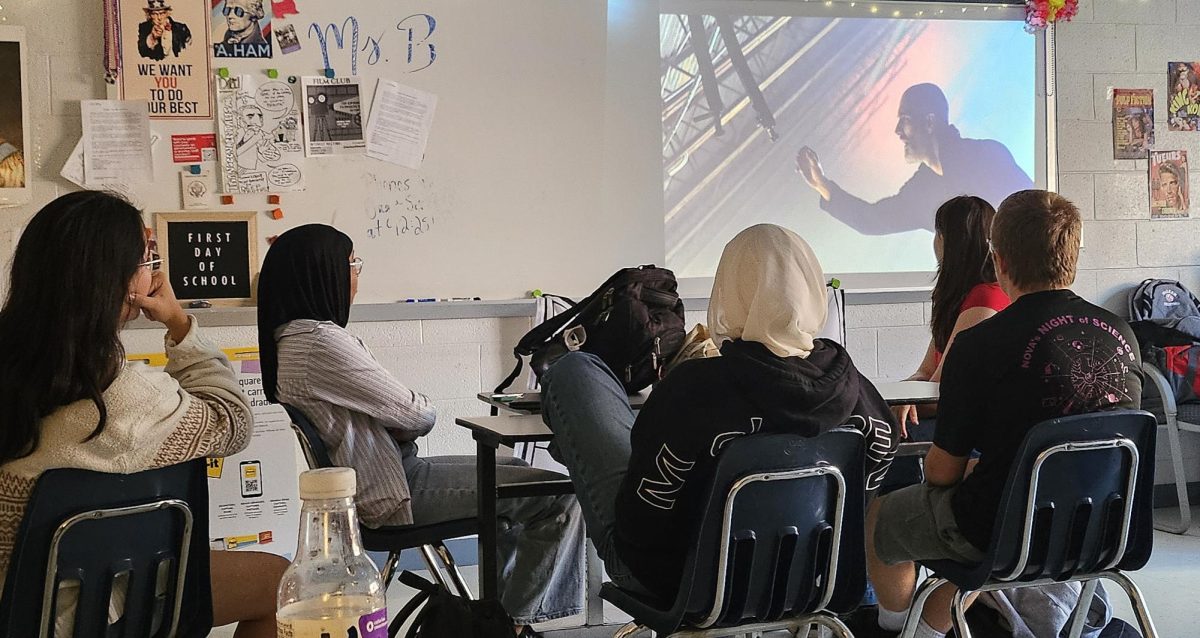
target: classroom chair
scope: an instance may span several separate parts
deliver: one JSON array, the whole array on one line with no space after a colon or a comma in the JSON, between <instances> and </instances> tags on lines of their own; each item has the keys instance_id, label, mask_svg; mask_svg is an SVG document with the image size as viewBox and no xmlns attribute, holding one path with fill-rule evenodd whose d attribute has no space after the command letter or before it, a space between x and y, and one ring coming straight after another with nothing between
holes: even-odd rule
<instances>
[{"instance_id":1,"label":"classroom chair","mask_svg":"<svg viewBox=\"0 0 1200 638\"><path fill-rule=\"evenodd\" d=\"M1180 521L1178 525L1156 522L1154 528L1176 534L1186 534L1192 525L1191 510L1180 436L1180 432L1200 433L1200 404L1189 403L1181 404L1177 403L1173 390L1165 375L1151 362L1143 361L1142 367L1147 389L1151 389L1160 397L1162 408L1162 420L1165 424L1172 463L1180 513Z\"/></svg>"},{"instance_id":2,"label":"classroom chair","mask_svg":"<svg viewBox=\"0 0 1200 638\"><path fill-rule=\"evenodd\" d=\"M478 518L473 517L446 521L425 525L390 526L377 528L360 526L364 548L369 551L388 552L388 558L381 572L385 590L392 582L401 553L407 549L418 549L432 576L439 584L466 598L473 597L444 541L453 538L476 535L478 531ZM291 405L283 404L310 468L334 467L327 449L310 420L298 409ZM438 563L447 572L444 577Z\"/></svg>"},{"instance_id":3,"label":"classroom chair","mask_svg":"<svg viewBox=\"0 0 1200 638\"><path fill-rule=\"evenodd\" d=\"M913 637L927 597L939 586L948 582L958 587L951 611L959 638L972 638L965 619L964 599L969 593L1036 586L1058 582L1082 582L1084 588L1072 621L1070 637L1079 638L1088 608L1100 577L1120 584L1130 599L1144 638L1157 636L1139 588L1122 572L1140 569L1151 556L1153 528L1152 492L1156 429L1155 416L1145 411L1119 410L1058 418L1038 424L1026 434L1008 478L994 528L992 544L982 562L972 566L951 561L927 561L920 564L933 573L919 586L901 636Z\"/></svg>"},{"instance_id":4,"label":"classroom chair","mask_svg":"<svg viewBox=\"0 0 1200 638\"><path fill-rule=\"evenodd\" d=\"M57 598L62 595L61 582L78 581L73 638L121 638L203 637L211 630L212 612L209 566L206 463L203 459L128 475L110 474L78 469L55 469L39 476L19 527L0 606L0 636L53 636ZM109 603L112 589L120 576L126 590L119 620L109 626Z\"/></svg>"},{"instance_id":5,"label":"classroom chair","mask_svg":"<svg viewBox=\"0 0 1200 638\"><path fill-rule=\"evenodd\" d=\"M679 540L691 547L675 601L647 600L606 582L600 595L635 619L615 634L617 638L629 636L646 627L660 636L724 636L788 630L795 634L815 624L827 628L840 638L852 638L849 630L834 614L852 611L863 598L866 580L864 551L864 440L860 432L841 428L813 439L788 434L745 436L730 442L720 456L696 538Z\"/></svg>"}]
</instances>

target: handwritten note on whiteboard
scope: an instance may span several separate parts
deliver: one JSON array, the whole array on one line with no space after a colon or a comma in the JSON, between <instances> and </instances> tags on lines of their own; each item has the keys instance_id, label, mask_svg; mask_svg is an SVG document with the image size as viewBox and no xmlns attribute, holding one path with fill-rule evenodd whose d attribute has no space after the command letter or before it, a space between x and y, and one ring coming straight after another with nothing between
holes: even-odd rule
<instances>
[{"instance_id":1,"label":"handwritten note on whiteboard","mask_svg":"<svg viewBox=\"0 0 1200 638\"><path fill-rule=\"evenodd\" d=\"M416 170L421 168L437 101L437 95L380 78L375 94L367 130L367 156L407 167Z\"/></svg>"}]
</instances>

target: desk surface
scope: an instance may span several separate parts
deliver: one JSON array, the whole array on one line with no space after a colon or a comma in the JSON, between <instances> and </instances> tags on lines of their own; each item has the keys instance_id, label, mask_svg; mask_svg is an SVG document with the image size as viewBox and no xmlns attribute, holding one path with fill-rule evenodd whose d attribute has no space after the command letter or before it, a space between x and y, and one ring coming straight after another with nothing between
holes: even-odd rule
<instances>
[{"instance_id":1,"label":"desk surface","mask_svg":"<svg viewBox=\"0 0 1200 638\"><path fill-rule=\"evenodd\" d=\"M540 413L541 403L541 397L539 392L529 392L521 394L518 399L502 400L496 396L507 396L490 393L478 393L477 398L491 406L511 412L528 415ZM647 389L629 396L630 406L636 410L642 408L651 390Z\"/></svg>"},{"instance_id":2,"label":"desk surface","mask_svg":"<svg viewBox=\"0 0 1200 638\"><path fill-rule=\"evenodd\" d=\"M890 382L876 383L875 386L888 405L921 404L937 403L939 398L939 384L934 382L918 381L901 381L897 382Z\"/></svg>"},{"instance_id":3,"label":"desk surface","mask_svg":"<svg viewBox=\"0 0 1200 638\"><path fill-rule=\"evenodd\" d=\"M481 442L497 446L525 442L549 441L553 439L553 433L544 423L540 415L504 415L502 416L485 416L463 417L456 419L456 424L471 430L475 438ZM902 442L897 451L897 456L923 456L928 450L930 444L926 442Z\"/></svg>"}]
</instances>

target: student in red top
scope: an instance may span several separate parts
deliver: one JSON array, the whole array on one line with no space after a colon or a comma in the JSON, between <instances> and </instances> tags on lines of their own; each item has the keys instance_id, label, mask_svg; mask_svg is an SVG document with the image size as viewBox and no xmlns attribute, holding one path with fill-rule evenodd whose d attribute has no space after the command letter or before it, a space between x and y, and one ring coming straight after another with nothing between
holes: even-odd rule
<instances>
[{"instance_id":1,"label":"student in red top","mask_svg":"<svg viewBox=\"0 0 1200 638\"><path fill-rule=\"evenodd\" d=\"M938 262L938 274L932 293L931 340L918 370L908 380L940 382L942 373L941 364L957 334L989 318L1009 305L1009 298L999 286L990 256L988 237L995 210L987 201L975 196L957 196L942 204L936 212L935 223L934 251ZM912 425L919 425L918 409L912 404L893 408L903 434Z\"/></svg>"}]
</instances>

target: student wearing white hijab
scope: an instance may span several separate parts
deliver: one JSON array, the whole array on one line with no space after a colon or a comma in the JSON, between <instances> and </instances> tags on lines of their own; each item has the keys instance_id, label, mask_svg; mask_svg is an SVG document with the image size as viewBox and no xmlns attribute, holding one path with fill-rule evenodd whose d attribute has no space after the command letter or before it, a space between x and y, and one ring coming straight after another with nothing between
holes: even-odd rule
<instances>
[{"instance_id":1,"label":"student wearing white hijab","mask_svg":"<svg viewBox=\"0 0 1200 638\"><path fill-rule=\"evenodd\" d=\"M596 355L573 351L558 361L542 376L543 418L555 434L551 454L569 469L589 534L612 580L623 588L648 592L668 600L675 597L687 549L684 543L700 520L705 491L717 462L711 450L732 436L789 432L811 437L845 424L860 428L868 438L867 488L875 489L890 463L896 444L892 415L876 390L856 369L842 345L816 337L826 320L825 276L809 245L798 235L777 225L761 224L742 231L726 246L717 270L709 306L709 323L722 356L684 361L659 383L636 418L616 377Z\"/></svg>"}]
</instances>

